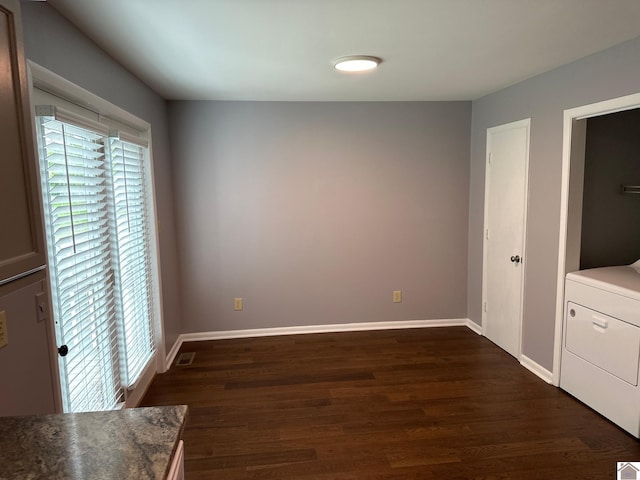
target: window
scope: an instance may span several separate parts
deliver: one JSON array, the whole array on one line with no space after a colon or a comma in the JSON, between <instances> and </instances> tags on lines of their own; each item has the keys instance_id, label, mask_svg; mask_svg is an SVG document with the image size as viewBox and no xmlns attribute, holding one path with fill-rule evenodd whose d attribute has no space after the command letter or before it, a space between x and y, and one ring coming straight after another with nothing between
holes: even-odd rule
<instances>
[{"instance_id":1,"label":"window","mask_svg":"<svg viewBox=\"0 0 640 480\"><path fill-rule=\"evenodd\" d=\"M155 355L149 209L148 201L146 161L148 153L146 143L131 135L110 130L110 126L51 106L36 108L36 117L52 296L57 342L69 348L66 356L59 356L59 363L64 411L72 412L114 409L122 404Z\"/></svg>"}]
</instances>

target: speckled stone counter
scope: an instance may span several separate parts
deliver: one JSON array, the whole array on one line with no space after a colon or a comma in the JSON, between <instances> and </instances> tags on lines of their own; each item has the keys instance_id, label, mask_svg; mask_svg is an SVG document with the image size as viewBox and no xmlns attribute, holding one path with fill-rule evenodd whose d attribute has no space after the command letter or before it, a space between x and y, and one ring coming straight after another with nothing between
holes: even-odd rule
<instances>
[{"instance_id":1,"label":"speckled stone counter","mask_svg":"<svg viewBox=\"0 0 640 480\"><path fill-rule=\"evenodd\" d=\"M166 478L172 458L182 434L187 414L187 406L151 407L102 412L0 418L0 479L33 480L37 479L58 480L109 480L113 479L162 480Z\"/></svg>"}]
</instances>

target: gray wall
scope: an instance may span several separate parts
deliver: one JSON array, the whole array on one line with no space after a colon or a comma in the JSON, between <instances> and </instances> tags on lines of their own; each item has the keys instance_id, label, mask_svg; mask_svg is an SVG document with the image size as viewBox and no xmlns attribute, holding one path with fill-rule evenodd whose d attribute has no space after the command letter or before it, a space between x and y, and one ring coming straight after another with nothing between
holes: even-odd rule
<instances>
[{"instance_id":1,"label":"gray wall","mask_svg":"<svg viewBox=\"0 0 640 480\"><path fill-rule=\"evenodd\" d=\"M176 249L171 166L169 147L166 102L98 47L45 2L21 2L24 34L25 52L27 58L150 123L153 137L152 151L153 155L160 242L161 274L165 327L165 343L168 351L181 332L179 288L177 284L178 272Z\"/></svg>"},{"instance_id":2,"label":"gray wall","mask_svg":"<svg viewBox=\"0 0 640 480\"><path fill-rule=\"evenodd\" d=\"M640 259L640 194L621 194L621 185L640 185L640 108L587 119L582 226L582 236L580 248L580 269L614 265L626 265Z\"/></svg>"},{"instance_id":3,"label":"gray wall","mask_svg":"<svg viewBox=\"0 0 640 480\"><path fill-rule=\"evenodd\" d=\"M473 321L481 323L482 243L486 134L487 128L526 118L531 117L531 136L528 215L523 335L523 353L547 369L552 370L555 320L556 284L559 229L563 110L625 95L640 92L640 38L638 38L479 99L473 102L470 172L468 314Z\"/></svg>"},{"instance_id":4,"label":"gray wall","mask_svg":"<svg viewBox=\"0 0 640 480\"><path fill-rule=\"evenodd\" d=\"M359 103L169 102L171 141L175 166L184 332L216 331L255 328L424 319L466 318L466 307L470 102ZM244 311L233 312L233 297L244 297ZM392 290L403 290L403 303L392 304Z\"/></svg>"}]
</instances>

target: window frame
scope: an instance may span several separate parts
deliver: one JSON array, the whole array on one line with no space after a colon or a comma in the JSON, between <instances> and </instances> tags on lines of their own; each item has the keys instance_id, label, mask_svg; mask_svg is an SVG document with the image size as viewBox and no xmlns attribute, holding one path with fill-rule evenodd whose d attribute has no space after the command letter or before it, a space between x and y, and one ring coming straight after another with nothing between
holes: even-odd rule
<instances>
[{"instance_id":1,"label":"window frame","mask_svg":"<svg viewBox=\"0 0 640 480\"><path fill-rule=\"evenodd\" d=\"M151 125L147 122L121 108L33 62L27 59L27 67L30 101L31 121L35 125L35 106L42 103L46 97L46 104L54 105L67 111L85 118L90 122L97 122L104 125L109 129L121 132L121 138L126 141L133 139L147 145L147 151L145 168L147 173L146 187L148 198L150 272L155 354L152 360L134 384L130 388L125 387L125 400L122 407L134 407L138 405L155 374L166 371L163 311L162 304L159 247L159 234L153 156ZM48 319L47 330L51 352L51 370L55 392L56 408L59 412L63 411L61 378L58 366L58 356L54 320L52 316ZM49 297L49 311L53 313L51 298L51 279L47 268L46 286ZM40 202L42 202L41 182L38 177ZM39 159L37 155L35 167L39 177ZM34 129L33 141L37 149L37 140ZM43 232L45 220L43 215ZM48 259L48 246L46 249Z\"/></svg>"}]
</instances>

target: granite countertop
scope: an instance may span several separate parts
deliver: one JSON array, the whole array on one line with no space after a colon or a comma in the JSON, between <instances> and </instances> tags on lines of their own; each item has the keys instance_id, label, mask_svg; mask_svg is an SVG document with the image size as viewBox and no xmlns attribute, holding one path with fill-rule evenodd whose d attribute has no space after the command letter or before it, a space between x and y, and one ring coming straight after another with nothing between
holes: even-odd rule
<instances>
[{"instance_id":1,"label":"granite countertop","mask_svg":"<svg viewBox=\"0 0 640 480\"><path fill-rule=\"evenodd\" d=\"M187 406L133 408L115 411L14 417L0 417L0 480L33 480L37 479L60 480L108 480L113 479L162 480L166 478L172 457L181 438L187 414Z\"/></svg>"}]
</instances>

